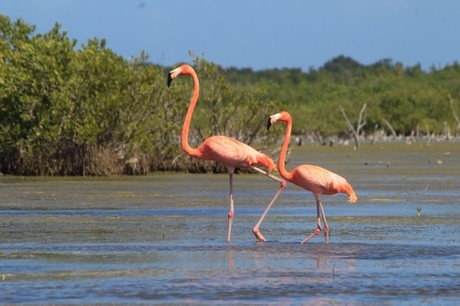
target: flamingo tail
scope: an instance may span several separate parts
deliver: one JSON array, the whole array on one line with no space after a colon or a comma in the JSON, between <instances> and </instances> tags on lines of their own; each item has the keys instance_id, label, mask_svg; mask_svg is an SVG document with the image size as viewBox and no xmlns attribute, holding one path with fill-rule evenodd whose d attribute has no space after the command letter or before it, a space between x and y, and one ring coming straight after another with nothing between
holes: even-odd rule
<instances>
[{"instance_id":1,"label":"flamingo tail","mask_svg":"<svg viewBox=\"0 0 460 306\"><path fill-rule=\"evenodd\" d=\"M276 168L276 166L274 162L271 158L264 154L258 156L256 164L259 165L261 165L267 168L269 172Z\"/></svg>"},{"instance_id":2,"label":"flamingo tail","mask_svg":"<svg viewBox=\"0 0 460 306\"><path fill-rule=\"evenodd\" d=\"M346 193L349 197L348 202L353 203L354 203L357 201L357 197L355 192L352 187L349 183L343 184L341 192Z\"/></svg>"}]
</instances>

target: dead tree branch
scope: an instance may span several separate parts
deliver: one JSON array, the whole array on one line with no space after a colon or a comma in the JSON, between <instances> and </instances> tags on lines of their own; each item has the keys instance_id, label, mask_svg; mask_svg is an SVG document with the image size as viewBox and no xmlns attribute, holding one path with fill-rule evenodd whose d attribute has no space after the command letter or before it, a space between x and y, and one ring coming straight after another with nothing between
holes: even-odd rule
<instances>
[{"instance_id":1,"label":"dead tree branch","mask_svg":"<svg viewBox=\"0 0 460 306\"><path fill-rule=\"evenodd\" d=\"M365 119L363 120L364 113L367 106L367 105L368 104L364 103L360 111L358 119L358 123L356 131L358 135L360 134L362 129L366 124L367 123Z\"/></svg>"},{"instance_id":2,"label":"dead tree branch","mask_svg":"<svg viewBox=\"0 0 460 306\"><path fill-rule=\"evenodd\" d=\"M389 129L395 139L397 138L397 135L391 124L384 118L382 118L382 120L384 123Z\"/></svg>"},{"instance_id":3,"label":"dead tree branch","mask_svg":"<svg viewBox=\"0 0 460 306\"><path fill-rule=\"evenodd\" d=\"M452 97L450 93L448 96L451 109L452 109L452 113L457 123L456 137L458 137L460 134L460 120L457 114L454 106L454 102Z\"/></svg>"},{"instance_id":4,"label":"dead tree branch","mask_svg":"<svg viewBox=\"0 0 460 306\"><path fill-rule=\"evenodd\" d=\"M343 108L344 107L340 107L340 111L345 121L349 131L352 133L356 148L359 148L359 136L363 127L367 124L366 123L365 119L363 119L365 110L368 104L364 103L360 111L356 128L353 125L346 114Z\"/></svg>"}]
</instances>

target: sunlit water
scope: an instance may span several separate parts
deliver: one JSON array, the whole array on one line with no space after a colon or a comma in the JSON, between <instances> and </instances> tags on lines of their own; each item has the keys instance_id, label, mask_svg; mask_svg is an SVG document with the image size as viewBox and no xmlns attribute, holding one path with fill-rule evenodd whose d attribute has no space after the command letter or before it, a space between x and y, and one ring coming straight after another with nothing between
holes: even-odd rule
<instances>
[{"instance_id":1,"label":"sunlit water","mask_svg":"<svg viewBox=\"0 0 460 306\"><path fill-rule=\"evenodd\" d=\"M258 174L240 174L235 176L235 217L231 244L227 244L228 180L226 175L159 174L146 177L98 178L35 178L1 177L0 183L0 303L100 303L293 304L460 304L460 144L410 145L385 144L364 147L355 152L351 147L309 147L295 148L288 169L302 163L314 163L328 168L346 177L354 186L358 195L358 204L347 204L345 195L323 196L325 210L332 233L327 246L321 233L306 244L299 243L315 229L315 208L313 195L293 185L288 186L261 226L261 230L268 241L264 243L256 242L251 230L278 187L276 183Z\"/></svg>"}]
</instances>

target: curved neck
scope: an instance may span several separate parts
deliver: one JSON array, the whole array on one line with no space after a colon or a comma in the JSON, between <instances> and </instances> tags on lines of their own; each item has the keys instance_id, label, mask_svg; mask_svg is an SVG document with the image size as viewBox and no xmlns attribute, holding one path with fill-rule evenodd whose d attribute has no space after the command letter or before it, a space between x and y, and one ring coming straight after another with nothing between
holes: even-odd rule
<instances>
[{"instance_id":1,"label":"curved neck","mask_svg":"<svg viewBox=\"0 0 460 306\"><path fill-rule=\"evenodd\" d=\"M189 129L193 113L198 100L199 92L199 82L196 74L193 70L188 73L193 79L194 87L189 105L184 122L181 137L181 145L183 150L189 155L193 155L195 149L190 147L188 140Z\"/></svg>"},{"instance_id":2,"label":"curved neck","mask_svg":"<svg viewBox=\"0 0 460 306\"><path fill-rule=\"evenodd\" d=\"M290 141L292 126L292 120L290 117L286 122L286 126L287 125L283 144L281 150L278 165L278 170L281 176L288 180L292 178L292 173L288 172L287 171L285 167L286 154L287 152Z\"/></svg>"}]
</instances>

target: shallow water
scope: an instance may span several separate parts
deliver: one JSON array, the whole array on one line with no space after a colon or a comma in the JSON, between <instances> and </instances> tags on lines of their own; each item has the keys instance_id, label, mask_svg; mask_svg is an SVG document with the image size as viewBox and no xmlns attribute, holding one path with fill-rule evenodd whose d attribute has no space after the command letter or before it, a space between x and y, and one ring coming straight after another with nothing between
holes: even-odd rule
<instances>
[{"instance_id":1,"label":"shallow water","mask_svg":"<svg viewBox=\"0 0 460 306\"><path fill-rule=\"evenodd\" d=\"M261 230L267 239L265 243L256 242L251 230L278 187L276 183L260 175L239 174L235 176L235 217L231 244L226 243L226 218L228 210L228 179L226 175L159 174L143 177L101 178L36 178L0 177L0 303L105 303L288 304L460 304L460 144L409 145L385 144L364 147L357 151L349 147L326 147L306 146L294 149L288 169L300 163L318 164L344 176L353 184L358 195L358 204L348 204L344 195L324 196L323 200L331 231L329 245L324 244L324 235L319 235L306 244L299 244L314 228L316 209L312 195L292 185L288 186L261 226ZM423 215L416 215L418 207Z\"/></svg>"}]
</instances>

